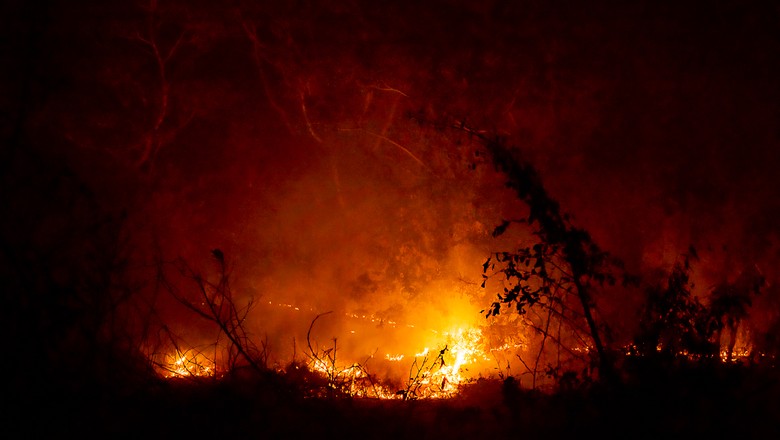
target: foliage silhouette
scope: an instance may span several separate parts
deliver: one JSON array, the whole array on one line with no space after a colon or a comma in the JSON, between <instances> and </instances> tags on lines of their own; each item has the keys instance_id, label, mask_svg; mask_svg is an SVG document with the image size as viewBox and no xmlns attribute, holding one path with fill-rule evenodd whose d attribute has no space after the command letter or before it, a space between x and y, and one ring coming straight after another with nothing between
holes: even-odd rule
<instances>
[{"instance_id":1,"label":"foliage silhouette","mask_svg":"<svg viewBox=\"0 0 780 440\"><path fill-rule=\"evenodd\" d=\"M446 121L429 123L441 130L453 129L466 134L484 147L484 151L475 151L476 156L486 155L495 168L506 177L505 184L526 207L528 214L526 218L505 220L493 230L492 236L497 237L505 233L511 224L521 224L531 229L535 240L512 251L493 252L483 264L483 288L491 277L502 277L503 288L489 308L483 311L487 317L499 315L504 308L511 308L521 316L536 308L544 309L573 328L576 335L579 322L584 322L589 337L598 359L595 363L600 378L608 382L616 382L612 350L603 343L603 335L609 331L606 323L597 321L593 292L594 288L621 283L626 286L638 284L638 278L626 272L621 261L601 249L592 239L587 231L574 225L569 214L562 211L558 202L549 195L535 167L523 159L520 149L508 145L500 136L492 137L467 125L464 121L454 122ZM570 305L570 298L575 298L581 309L575 312ZM422 123L429 124L424 116L413 116Z\"/></svg>"},{"instance_id":2,"label":"foliage silhouette","mask_svg":"<svg viewBox=\"0 0 780 440\"><path fill-rule=\"evenodd\" d=\"M682 256L681 260L674 265L664 284L649 285L645 288L646 300L641 314L638 334L635 336L632 348L635 355L650 357L658 356L671 359L683 354L703 358L713 358L717 356L718 346L711 341L714 330L709 319L707 308L692 293L693 285L690 278L692 262L697 259L695 251Z\"/></svg>"},{"instance_id":3,"label":"foliage silhouette","mask_svg":"<svg viewBox=\"0 0 780 440\"><path fill-rule=\"evenodd\" d=\"M710 296L709 311L711 323L714 328L714 337L716 342L721 342L723 330L727 331L728 342L726 352L726 361L731 362L737 338L737 333L740 323L747 318L754 298L766 285L765 277L758 267L754 264L741 272L737 279L733 282L724 281L716 286L712 291Z\"/></svg>"}]
</instances>

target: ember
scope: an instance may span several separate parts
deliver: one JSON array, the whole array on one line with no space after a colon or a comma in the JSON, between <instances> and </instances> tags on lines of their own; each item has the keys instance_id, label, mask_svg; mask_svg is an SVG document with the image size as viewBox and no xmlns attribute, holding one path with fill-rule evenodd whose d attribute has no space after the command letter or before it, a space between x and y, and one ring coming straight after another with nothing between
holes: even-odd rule
<instances>
[{"instance_id":1,"label":"ember","mask_svg":"<svg viewBox=\"0 0 780 440\"><path fill-rule=\"evenodd\" d=\"M158 367L164 377L169 378L194 377L210 377L216 374L213 361L207 358L203 355L192 350L188 350L184 352L180 352L170 355L166 355L166 359L164 363Z\"/></svg>"}]
</instances>

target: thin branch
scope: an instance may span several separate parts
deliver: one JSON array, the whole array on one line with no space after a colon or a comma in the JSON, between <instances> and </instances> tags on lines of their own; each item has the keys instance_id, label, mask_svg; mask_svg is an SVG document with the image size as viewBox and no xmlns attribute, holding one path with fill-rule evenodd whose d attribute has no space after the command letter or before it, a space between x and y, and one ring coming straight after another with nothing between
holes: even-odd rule
<instances>
[{"instance_id":1,"label":"thin branch","mask_svg":"<svg viewBox=\"0 0 780 440\"><path fill-rule=\"evenodd\" d=\"M427 170L432 171L426 164L405 147L398 143L384 136L362 128L339 128L339 131L361 131L371 136L375 137L388 143L396 147L402 151L420 165L427 169Z\"/></svg>"}]
</instances>

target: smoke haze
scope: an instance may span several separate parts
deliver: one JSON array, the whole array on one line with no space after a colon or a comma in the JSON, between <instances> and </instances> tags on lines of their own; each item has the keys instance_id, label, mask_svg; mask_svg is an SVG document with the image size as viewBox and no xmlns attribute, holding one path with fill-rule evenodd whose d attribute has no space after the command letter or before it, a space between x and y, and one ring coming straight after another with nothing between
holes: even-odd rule
<instances>
[{"instance_id":1,"label":"smoke haze","mask_svg":"<svg viewBox=\"0 0 780 440\"><path fill-rule=\"evenodd\" d=\"M334 337L359 360L376 352L378 357L438 343L442 332L486 323L481 311L495 295L480 288L482 264L491 251L511 250L521 231L494 238L490 233L502 220L522 216L523 208L467 135L419 124L419 119L451 117L509 140L539 172L550 194L600 246L626 262L628 270L648 277L670 266L693 245L700 255L694 274L699 294L757 264L773 285L778 259L780 96L780 12L776 6L702 2L600 2L566 6L551 2L229 2L225 3L164 1L117 6L98 2L86 6L54 1L36 7L12 1L7 8L6 53L4 138L15 139L17 132L42 155L67 164L108 212L127 210L126 234L139 284L164 317L190 339L214 337L177 302L153 293L155 255L170 260L180 257L206 275L216 269L211 249L220 249L228 260L237 299L256 298L251 330L268 338L273 354L283 361L301 353L311 321L322 313L313 334L326 347ZM620 291L598 303L606 321L617 328L632 326L637 292ZM768 320L780 313L777 299L769 296L756 320Z\"/></svg>"}]
</instances>

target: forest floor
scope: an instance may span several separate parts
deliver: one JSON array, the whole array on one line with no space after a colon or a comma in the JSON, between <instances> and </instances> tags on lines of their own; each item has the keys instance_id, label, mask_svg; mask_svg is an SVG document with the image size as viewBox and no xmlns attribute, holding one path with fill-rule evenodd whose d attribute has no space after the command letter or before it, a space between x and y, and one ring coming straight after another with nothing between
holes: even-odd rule
<instances>
[{"instance_id":1,"label":"forest floor","mask_svg":"<svg viewBox=\"0 0 780 440\"><path fill-rule=\"evenodd\" d=\"M288 388L265 380L229 383L225 381L162 383L158 386L125 390L120 393L96 389L44 393L21 402L5 413L11 423L6 438L125 438L164 439L247 438L268 439L305 438L376 439L573 438L592 435L601 438L649 439L686 438L780 438L780 382L776 371L749 367L690 368L610 387L596 385L545 393L520 388L500 380L479 380L465 387L458 396L450 399L392 400L348 398L305 398Z\"/></svg>"}]
</instances>

